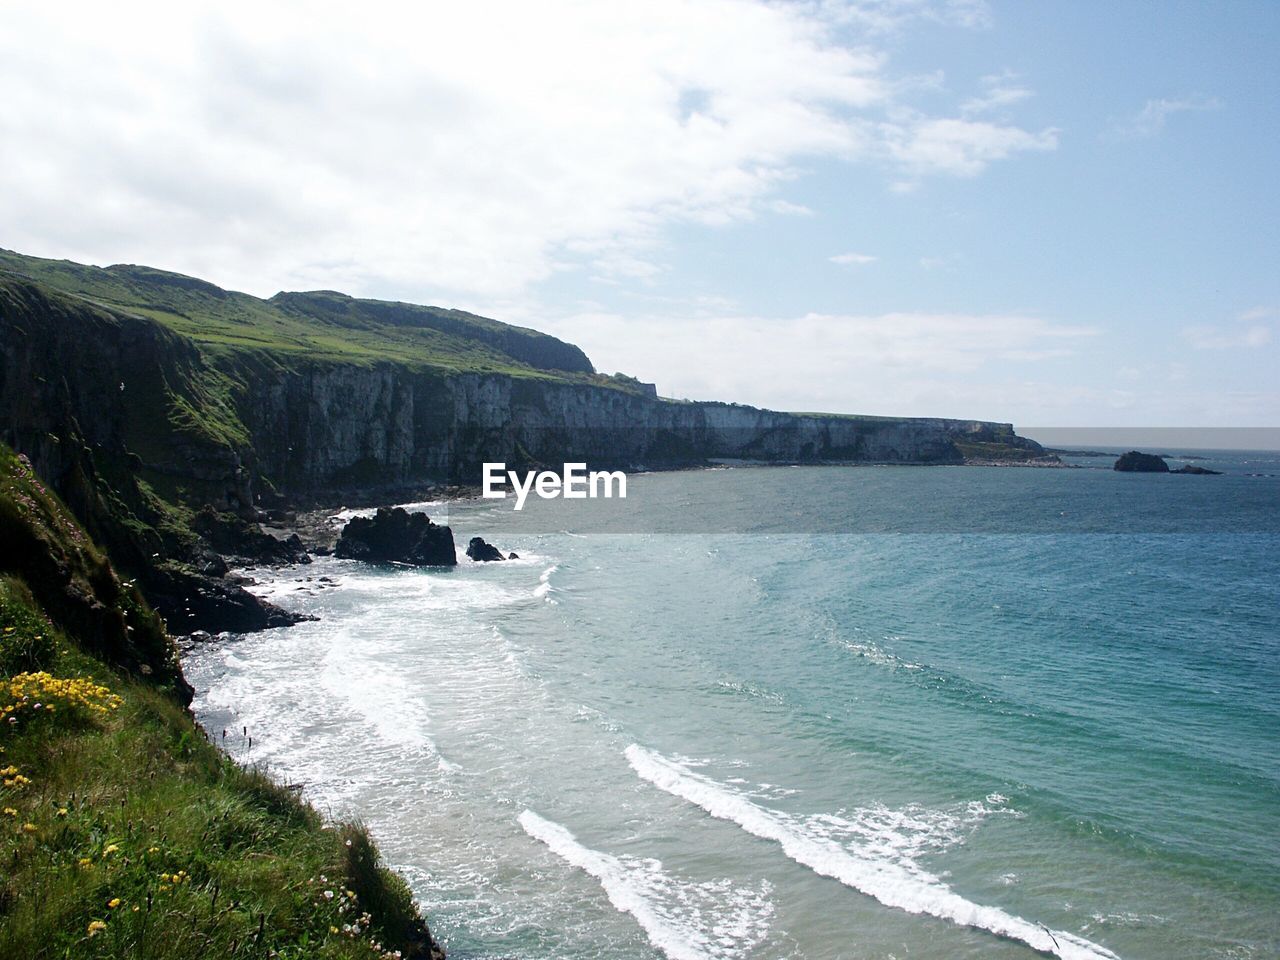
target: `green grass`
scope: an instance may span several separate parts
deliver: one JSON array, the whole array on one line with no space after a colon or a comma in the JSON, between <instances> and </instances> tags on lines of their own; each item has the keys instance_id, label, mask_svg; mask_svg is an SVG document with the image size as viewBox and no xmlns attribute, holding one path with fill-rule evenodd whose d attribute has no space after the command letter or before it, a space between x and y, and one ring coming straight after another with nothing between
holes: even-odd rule
<instances>
[{"instance_id":1,"label":"green grass","mask_svg":"<svg viewBox=\"0 0 1280 960\"><path fill-rule=\"evenodd\" d=\"M160 623L133 589L117 580L111 566L61 505L8 449L0 446L0 513L8 543L22 541L24 556L0 555L0 958L182 960L190 958L329 958L428 957L433 945L405 883L382 865L366 832L359 825L325 825L315 810L261 772L240 766L208 739L162 679L174 649L162 632L143 644L135 637ZM64 597L52 605L41 598Z\"/></svg>"},{"instance_id":2,"label":"green grass","mask_svg":"<svg viewBox=\"0 0 1280 960\"><path fill-rule=\"evenodd\" d=\"M0 271L34 280L49 288L114 309L149 318L207 348L260 355L285 364L301 359L369 365L382 361L454 372L482 372L529 378L613 383L613 378L596 376L582 351L545 334L455 310L409 304L356 299L328 291L282 294L265 300L242 293L225 291L205 281L144 267L120 265L105 268L31 257L0 249Z\"/></svg>"},{"instance_id":3,"label":"green grass","mask_svg":"<svg viewBox=\"0 0 1280 960\"><path fill-rule=\"evenodd\" d=\"M1023 447L1011 444L992 442L955 440L955 446L966 459L1001 461L1024 461L1044 458L1047 454L1043 449Z\"/></svg>"},{"instance_id":4,"label":"green grass","mask_svg":"<svg viewBox=\"0 0 1280 960\"><path fill-rule=\"evenodd\" d=\"M35 601L25 583L21 579L11 576L1 576L0 581L0 677L41 668L52 660L54 652L54 630L49 620L39 612Z\"/></svg>"},{"instance_id":5,"label":"green grass","mask_svg":"<svg viewBox=\"0 0 1280 960\"><path fill-rule=\"evenodd\" d=\"M60 677L96 676L122 697L124 704L101 720L47 719L11 729L2 740L0 766L13 768L30 782L0 788L0 861L6 865L0 885L0 956L31 958L90 957L171 958L208 957L378 957L374 944L409 952L417 913L400 879L379 867L366 834L358 827L326 828L315 812L261 773L243 769L207 742L183 710L158 691L104 670L103 666L65 647L49 668ZM92 933L95 920L106 928Z\"/></svg>"}]
</instances>

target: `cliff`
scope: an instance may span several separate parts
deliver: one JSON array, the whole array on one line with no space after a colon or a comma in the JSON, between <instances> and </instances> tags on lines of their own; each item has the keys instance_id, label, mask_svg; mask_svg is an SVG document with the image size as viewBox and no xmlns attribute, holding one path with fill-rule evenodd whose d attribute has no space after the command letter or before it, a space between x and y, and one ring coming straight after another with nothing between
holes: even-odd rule
<instances>
[{"instance_id":1,"label":"cliff","mask_svg":"<svg viewBox=\"0 0 1280 960\"><path fill-rule=\"evenodd\" d=\"M986 459L1041 457L1041 447L1016 435L1009 424L959 420L792 414L733 404L665 401L633 377L598 375L580 349L542 334L457 311L355 299L334 292L283 293L266 300L220 289L201 280L135 266L97 268L0 252L0 438L26 454L123 567L147 578L144 588L174 625L205 628L213 609L240 602L239 629L265 625L283 614L251 610L243 594L198 576L218 576L218 560L191 530L190 511L204 504L252 518L257 508L357 491L400 490L433 482L478 483L481 462L503 460L512 468L585 461L594 467L666 468L714 461L960 463L975 449Z\"/></svg>"},{"instance_id":2,"label":"cliff","mask_svg":"<svg viewBox=\"0 0 1280 960\"><path fill-rule=\"evenodd\" d=\"M353 960L384 960L391 955L431 960L443 957L402 879L382 866L366 831L354 825L325 826L316 811L261 773L241 767L209 742L183 705L191 700L172 639L135 588L119 578L110 561L22 458L0 445L0 716L0 824L0 956L36 960L90 956L149 957L158 960L255 956L320 956Z\"/></svg>"}]
</instances>

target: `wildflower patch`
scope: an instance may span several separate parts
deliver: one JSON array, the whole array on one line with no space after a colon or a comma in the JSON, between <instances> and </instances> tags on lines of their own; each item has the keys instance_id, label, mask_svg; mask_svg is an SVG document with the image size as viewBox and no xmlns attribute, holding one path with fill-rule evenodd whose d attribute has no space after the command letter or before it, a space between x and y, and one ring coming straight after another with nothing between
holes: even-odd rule
<instances>
[{"instance_id":1,"label":"wildflower patch","mask_svg":"<svg viewBox=\"0 0 1280 960\"><path fill-rule=\"evenodd\" d=\"M122 705L123 699L105 686L97 683L91 678L61 678L40 670L34 673L22 673L0 682L0 723L5 727L19 727L38 722L85 722L105 717Z\"/></svg>"}]
</instances>

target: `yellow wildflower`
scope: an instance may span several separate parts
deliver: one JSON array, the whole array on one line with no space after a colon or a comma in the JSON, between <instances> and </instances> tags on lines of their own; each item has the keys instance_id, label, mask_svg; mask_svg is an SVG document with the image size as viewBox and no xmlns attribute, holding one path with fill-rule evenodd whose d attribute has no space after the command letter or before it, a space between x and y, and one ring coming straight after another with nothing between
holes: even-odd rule
<instances>
[{"instance_id":1,"label":"yellow wildflower","mask_svg":"<svg viewBox=\"0 0 1280 960\"><path fill-rule=\"evenodd\" d=\"M88 928L88 936L92 937L98 935L96 934L106 929L106 922L99 920L94 920L89 923Z\"/></svg>"},{"instance_id":2,"label":"yellow wildflower","mask_svg":"<svg viewBox=\"0 0 1280 960\"><path fill-rule=\"evenodd\" d=\"M116 897L108 901L107 905L108 909L112 909L113 910L119 906L122 902L120 898Z\"/></svg>"},{"instance_id":3,"label":"yellow wildflower","mask_svg":"<svg viewBox=\"0 0 1280 960\"><path fill-rule=\"evenodd\" d=\"M28 822L23 824L22 829L23 832L29 834L35 834L39 828L33 823Z\"/></svg>"},{"instance_id":4,"label":"yellow wildflower","mask_svg":"<svg viewBox=\"0 0 1280 960\"><path fill-rule=\"evenodd\" d=\"M62 818L66 817L68 814L68 808L62 807L57 810L56 815L57 817Z\"/></svg>"},{"instance_id":5,"label":"yellow wildflower","mask_svg":"<svg viewBox=\"0 0 1280 960\"><path fill-rule=\"evenodd\" d=\"M104 849L102 855L104 858L109 855L118 851L119 849L118 844L110 843Z\"/></svg>"},{"instance_id":6,"label":"yellow wildflower","mask_svg":"<svg viewBox=\"0 0 1280 960\"><path fill-rule=\"evenodd\" d=\"M15 808L11 807L5 807L3 810L3 815L11 817L17 817L18 812Z\"/></svg>"}]
</instances>

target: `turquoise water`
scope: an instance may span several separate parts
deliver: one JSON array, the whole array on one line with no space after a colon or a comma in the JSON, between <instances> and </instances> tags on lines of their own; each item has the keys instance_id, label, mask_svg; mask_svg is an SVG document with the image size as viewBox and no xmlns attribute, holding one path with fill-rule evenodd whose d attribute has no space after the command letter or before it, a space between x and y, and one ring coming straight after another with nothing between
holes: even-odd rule
<instances>
[{"instance_id":1,"label":"turquoise water","mask_svg":"<svg viewBox=\"0 0 1280 960\"><path fill-rule=\"evenodd\" d=\"M626 504L547 502L520 519L498 502L449 511L458 538L481 534L523 559L446 571L380 569L325 558L308 567L255 571L264 593L321 620L193 649L186 659L201 720L214 731L248 729L254 743L232 736L233 752L297 783L328 814L363 818L410 881L453 957L767 958L1272 957L1280 950L1280 457L1216 454L1227 477L1124 476L1105 470L764 468L633 476Z\"/></svg>"}]
</instances>

